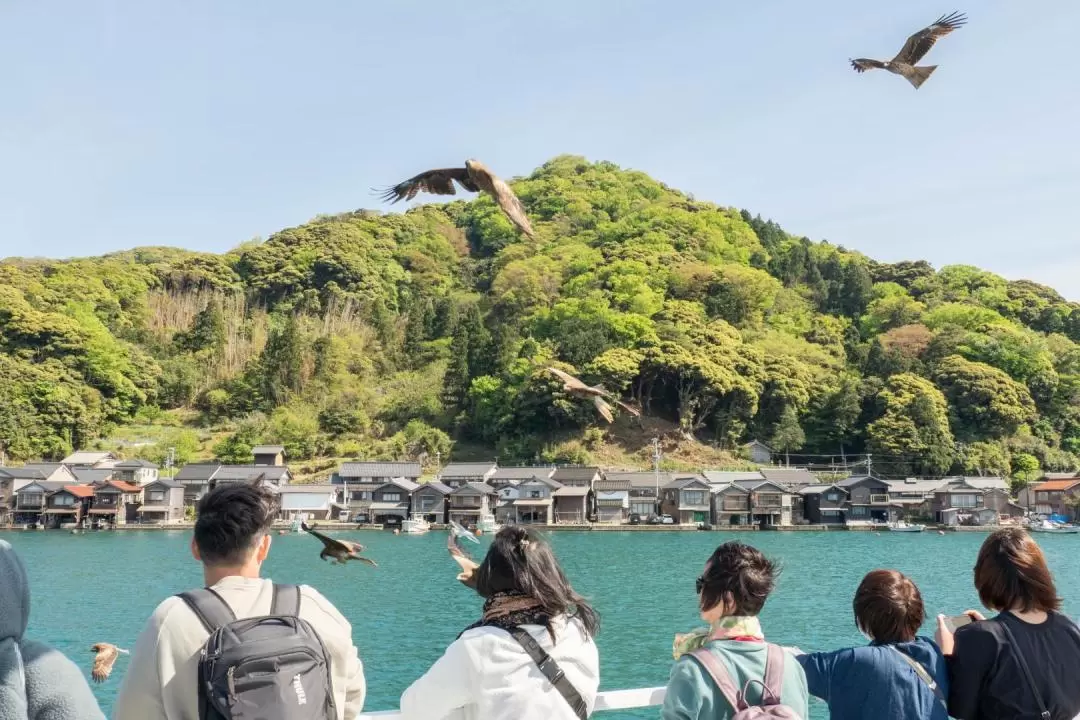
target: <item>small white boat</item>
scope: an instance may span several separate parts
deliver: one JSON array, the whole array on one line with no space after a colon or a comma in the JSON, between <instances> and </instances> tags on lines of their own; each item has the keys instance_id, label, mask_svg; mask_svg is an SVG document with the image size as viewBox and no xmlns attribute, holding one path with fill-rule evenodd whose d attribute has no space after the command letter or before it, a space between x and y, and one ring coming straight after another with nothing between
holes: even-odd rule
<instances>
[{"instance_id":1,"label":"small white boat","mask_svg":"<svg viewBox=\"0 0 1080 720\"><path fill-rule=\"evenodd\" d=\"M888 528L892 532L923 532L925 529L925 525L917 524L910 524L903 520L899 520L889 524Z\"/></svg>"},{"instance_id":2,"label":"small white boat","mask_svg":"<svg viewBox=\"0 0 1080 720\"><path fill-rule=\"evenodd\" d=\"M477 529L483 533L492 534L496 533L501 529L501 525L497 524L494 515L489 513L481 516L477 525Z\"/></svg>"},{"instance_id":3,"label":"small white boat","mask_svg":"<svg viewBox=\"0 0 1080 720\"><path fill-rule=\"evenodd\" d=\"M1040 522L1032 524L1030 528L1030 532L1036 532L1054 534L1076 534L1080 533L1080 526L1058 524L1045 519Z\"/></svg>"},{"instance_id":4,"label":"small white boat","mask_svg":"<svg viewBox=\"0 0 1080 720\"><path fill-rule=\"evenodd\" d=\"M294 518L294 519L290 527L290 532L302 534L306 534L306 532L302 529L301 525L302 519L298 516Z\"/></svg>"},{"instance_id":5,"label":"small white boat","mask_svg":"<svg viewBox=\"0 0 1080 720\"><path fill-rule=\"evenodd\" d=\"M415 514L410 518L402 522L401 532L405 534L421 534L430 531L430 524L420 516Z\"/></svg>"}]
</instances>

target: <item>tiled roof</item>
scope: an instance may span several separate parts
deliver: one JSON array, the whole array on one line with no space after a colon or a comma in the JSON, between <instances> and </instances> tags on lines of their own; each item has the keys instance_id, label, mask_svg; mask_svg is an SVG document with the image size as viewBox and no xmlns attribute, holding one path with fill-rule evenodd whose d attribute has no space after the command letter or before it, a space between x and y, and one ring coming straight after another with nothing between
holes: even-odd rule
<instances>
[{"instance_id":1,"label":"tiled roof","mask_svg":"<svg viewBox=\"0 0 1080 720\"><path fill-rule=\"evenodd\" d=\"M684 476L675 479L663 486L666 489L681 489L696 484L700 484L707 485L708 483L702 478L694 476Z\"/></svg>"},{"instance_id":2,"label":"tiled roof","mask_svg":"<svg viewBox=\"0 0 1080 720\"><path fill-rule=\"evenodd\" d=\"M591 480L599 472L599 468L595 467L563 467L557 469L552 477L556 480L565 484L568 481L572 481Z\"/></svg>"},{"instance_id":3,"label":"tiled roof","mask_svg":"<svg viewBox=\"0 0 1080 720\"><path fill-rule=\"evenodd\" d=\"M818 484L820 482L814 474L803 468L762 468L761 473L767 480L784 484L797 486Z\"/></svg>"},{"instance_id":4,"label":"tiled roof","mask_svg":"<svg viewBox=\"0 0 1080 720\"><path fill-rule=\"evenodd\" d=\"M1077 477L1077 473L1073 472L1046 472L1041 478L1046 481L1055 480L1063 480Z\"/></svg>"},{"instance_id":5,"label":"tiled roof","mask_svg":"<svg viewBox=\"0 0 1080 720\"><path fill-rule=\"evenodd\" d=\"M1038 484L1034 488L1035 491L1063 491L1068 489L1075 485L1080 484L1080 478L1072 477L1074 478L1064 479L1052 480Z\"/></svg>"},{"instance_id":6,"label":"tiled roof","mask_svg":"<svg viewBox=\"0 0 1080 720\"><path fill-rule=\"evenodd\" d=\"M819 494L831 489L844 489L834 484L820 484L818 485L810 485L799 488L798 492L802 495Z\"/></svg>"},{"instance_id":7,"label":"tiled roof","mask_svg":"<svg viewBox=\"0 0 1080 720\"><path fill-rule=\"evenodd\" d=\"M173 479L159 477L159 478L150 483L147 484L147 486L152 485L161 485L170 488L179 488L184 486L181 483L177 482Z\"/></svg>"},{"instance_id":8,"label":"tiled roof","mask_svg":"<svg viewBox=\"0 0 1080 720\"><path fill-rule=\"evenodd\" d=\"M764 476L758 471L718 471L706 470L702 474L710 484L727 484L733 482L745 480L763 479Z\"/></svg>"},{"instance_id":9,"label":"tiled roof","mask_svg":"<svg viewBox=\"0 0 1080 720\"><path fill-rule=\"evenodd\" d=\"M303 483L284 486L280 490L280 494L311 493L335 494L343 489L340 485L325 483Z\"/></svg>"},{"instance_id":10,"label":"tiled roof","mask_svg":"<svg viewBox=\"0 0 1080 720\"><path fill-rule=\"evenodd\" d=\"M657 478L656 473L649 471L635 471L633 472L609 472L604 474L604 478L596 482L599 483L607 481L619 481L628 483L630 488L655 488L657 484ZM662 488L673 479L670 473L663 471L659 473L659 484Z\"/></svg>"},{"instance_id":11,"label":"tiled roof","mask_svg":"<svg viewBox=\"0 0 1080 720\"><path fill-rule=\"evenodd\" d=\"M892 480L886 481L890 492L917 493L922 493L931 494L948 484L946 479L914 479L913 481L905 479L903 480Z\"/></svg>"},{"instance_id":12,"label":"tiled roof","mask_svg":"<svg viewBox=\"0 0 1080 720\"><path fill-rule=\"evenodd\" d=\"M221 466L221 463L190 463L181 467L173 479L179 481L200 481L205 482L210 480Z\"/></svg>"},{"instance_id":13,"label":"tiled roof","mask_svg":"<svg viewBox=\"0 0 1080 720\"><path fill-rule=\"evenodd\" d=\"M417 462L392 462L370 461L359 461L355 462L344 462L338 470L338 475L344 478L363 477L395 477L416 478L421 476L421 465Z\"/></svg>"},{"instance_id":14,"label":"tiled roof","mask_svg":"<svg viewBox=\"0 0 1080 720\"><path fill-rule=\"evenodd\" d=\"M448 495L453 492L453 489L441 482L433 481L431 482L425 483L418 485L418 491L427 488L433 488L444 495Z\"/></svg>"},{"instance_id":15,"label":"tiled roof","mask_svg":"<svg viewBox=\"0 0 1080 720\"><path fill-rule=\"evenodd\" d=\"M23 467L29 470L39 470L47 475L52 473L64 466L63 463L49 462L37 462L35 463L26 463Z\"/></svg>"},{"instance_id":16,"label":"tiled roof","mask_svg":"<svg viewBox=\"0 0 1080 720\"><path fill-rule=\"evenodd\" d=\"M1006 478L989 476L977 476L973 477L969 476L960 478L972 486L984 490L1009 490L1009 484Z\"/></svg>"},{"instance_id":17,"label":"tiled roof","mask_svg":"<svg viewBox=\"0 0 1080 720\"><path fill-rule=\"evenodd\" d=\"M136 493L141 491L141 487L137 485L132 484L122 481L110 480L103 485L98 486L97 490L102 490L106 488L111 487L116 489L123 493Z\"/></svg>"},{"instance_id":18,"label":"tiled roof","mask_svg":"<svg viewBox=\"0 0 1080 720\"><path fill-rule=\"evenodd\" d=\"M497 494L497 491L489 485L483 483L469 482L454 490L453 489L453 494L465 494L466 491L479 492L485 494Z\"/></svg>"},{"instance_id":19,"label":"tiled roof","mask_svg":"<svg viewBox=\"0 0 1080 720\"><path fill-rule=\"evenodd\" d=\"M35 480L33 482L14 492L17 494L25 491L29 488L36 486L41 488L47 492L51 492L62 489L67 485L67 483L56 481Z\"/></svg>"},{"instance_id":20,"label":"tiled roof","mask_svg":"<svg viewBox=\"0 0 1080 720\"><path fill-rule=\"evenodd\" d=\"M279 480L288 473L288 468L284 466L269 466L253 465L221 465L218 471L214 474L213 479L218 482L242 482L252 480L259 475L263 475L265 479L270 481Z\"/></svg>"},{"instance_id":21,"label":"tiled roof","mask_svg":"<svg viewBox=\"0 0 1080 720\"><path fill-rule=\"evenodd\" d=\"M497 467L494 462L463 462L461 463L451 463L442 468L439 474L441 478L452 478L481 477Z\"/></svg>"},{"instance_id":22,"label":"tiled roof","mask_svg":"<svg viewBox=\"0 0 1080 720\"><path fill-rule=\"evenodd\" d=\"M886 481L875 476L861 475L855 475L838 481L836 484L841 487L846 488L852 487L861 483L867 480L873 480L884 484L888 484Z\"/></svg>"},{"instance_id":23,"label":"tiled roof","mask_svg":"<svg viewBox=\"0 0 1080 720\"><path fill-rule=\"evenodd\" d=\"M774 487L779 491L785 492L789 492L789 489L777 483L766 480L751 480L747 481L738 481L731 484L747 491L754 491L765 485L770 485Z\"/></svg>"},{"instance_id":24,"label":"tiled roof","mask_svg":"<svg viewBox=\"0 0 1080 720\"><path fill-rule=\"evenodd\" d=\"M590 488L586 486L565 486L557 489L552 493L552 497L582 497L588 495Z\"/></svg>"},{"instance_id":25,"label":"tiled roof","mask_svg":"<svg viewBox=\"0 0 1080 720\"><path fill-rule=\"evenodd\" d=\"M594 489L600 492L622 491L631 489L631 484L628 478L614 478L609 474L603 479L599 480L594 483Z\"/></svg>"},{"instance_id":26,"label":"tiled roof","mask_svg":"<svg viewBox=\"0 0 1080 720\"><path fill-rule=\"evenodd\" d=\"M102 483L113 477L115 473L113 469L103 469L83 468L77 467L71 469L77 480L82 484Z\"/></svg>"},{"instance_id":27,"label":"tiled roof","mask_svg":"<svg viewBox=\"0 0 1080 720\"><path fill-rule=\"evenodd\" d=\"M420 485L406 479L399 478L389 480L388 485L393 485L407 492L411 493L420 487Z\"/></svg>"},{"instance_id":28,"label":"tiled roof","mask_svg":"<svg viewBox=\"0 0 1080 720\"><path fill-rule=\"evenodd\" d=\"M527 480L533 477L545 478L550 477L555 468L548 466L534 466L532 467L499 467L489 480Z\"/></svg>"},{"instance_id":29,"label":"tiled roof","mask_svg":"<svg viewBox=\"0 0 1080 720\"><path fill-rule=\"evenodd\" d=\"M148 468L155 469L159 467L159 466L152 462L141 459L134 460L129 460L118 463L114 466L117 468L124 468L128 469L133 468Z\"/></svg>"},{"instance_id":30,"label":"tiled roof","mask_svg":"<svg viewBox=\"0 0 1080 720\"><path fill-rule=\"evenodd\" d=\"M4 467L0 469L0 475L14 479L23 479L39 481L43 481L48 476L40 470L24 467Z\"/></svg>"},{"instance_id":31,"label":"tiled roof","mask_svg":"<svg viewBox=\"0 0 1080 720\"><path fill-rule=\"evenodd\" d=\"M252 454L255 455L284 453L285 449L283 445L260 445L252 447Z\"/></svg>"},{"instance_id":32,"label":"tiled roof","mask_svg":"<svg viewBox=\"0 0 1080 720\"><path fill-rule=\"evenodd\" d=\"M542 477L528 480L525 480L518 484L520 486L538 484L546 486L552 489L557 489L563 487L563 484L552 478Z\"/></svg>"},{"instance_id":33,"label":"tiled roof","mask_svg":"<svg viewBox=\"0 0 1080 720\"><path fill-rule=\"evenodd\" d=\"M62 464L72 465L76 464L83 465L92 465L105 460L115 459L115 455L111 452L93 451L76 451L62 460Z\"/></svg>"},{"instance_id":34,"label":"tiled roof","mask_svg":"<svg viewBox=\"0 0 1080 720\"><path fill-rule=\"evenodd\" d=\"M94 488L84 485L67 485L62 488L63 491L66 491L79 498L88 498L94 496Z\"/></svg>"}]
</instances>

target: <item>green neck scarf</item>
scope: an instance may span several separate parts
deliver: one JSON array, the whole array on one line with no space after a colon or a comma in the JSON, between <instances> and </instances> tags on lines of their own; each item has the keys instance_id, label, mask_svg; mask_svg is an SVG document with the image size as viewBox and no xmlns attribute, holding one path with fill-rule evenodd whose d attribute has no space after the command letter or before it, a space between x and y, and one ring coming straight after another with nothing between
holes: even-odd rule
<instances>
[{"instance_id":1,"label":"green neck scarf","mask_svg":"<svg viewBox=\"0 0 1080 720\"><path fill-rule=\"evenodd\" d=\"M682 655L693 651L705 646L709 641L716 640L752 638L756 640L765 641L758 616L730 616L720 618L709 627L699 628L684 634L676 634L672 648L673 656L676 660Z\"/></svg>"}]
</instances>

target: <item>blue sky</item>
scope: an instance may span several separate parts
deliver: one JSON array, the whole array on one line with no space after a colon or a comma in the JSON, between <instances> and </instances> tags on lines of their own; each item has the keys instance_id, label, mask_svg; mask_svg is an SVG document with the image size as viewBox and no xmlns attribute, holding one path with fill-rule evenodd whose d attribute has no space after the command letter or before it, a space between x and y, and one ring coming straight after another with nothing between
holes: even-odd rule
<instances>
[{"instance_id":1,"label":"blue sky","mask_svg":"<svg viewBox=\"0 0 1080 720\"><path fill-rule=\"evenodd\" d=\"M142 245L173 245L216 252L326 213L378 206L369 189L475 156L506 177L524 175L557 154L571 153L642 170L697 197L758 212L794 232L848 246L885 261L926 258L936 266L963 262L1048 284L1080 301L1080 243L1075 219L1080 198L1080 95L1074 48L1080 2L989 0L953 7L953 0L885 2L778 0L759 2L607 0L456 0L430 1L297 0L61 0L49 3L9 0L0 4L0 255L84 256ZM890 58L912 32L955 8L969 13L969 24L940 41L923 63L941 66L918 92L898 77L879 71L858 76L847 64L850 56Z\"/></svg>"}]
</instances>

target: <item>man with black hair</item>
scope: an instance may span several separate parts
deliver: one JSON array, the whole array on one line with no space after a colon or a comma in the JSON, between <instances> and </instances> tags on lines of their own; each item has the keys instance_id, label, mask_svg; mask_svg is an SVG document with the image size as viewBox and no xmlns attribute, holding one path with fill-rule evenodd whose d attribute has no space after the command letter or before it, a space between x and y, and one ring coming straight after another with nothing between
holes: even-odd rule
<instances>
[{"instance_id":1,"label":"man with black hair","mask_svg":"<svg viewBox=\"0 0 1080 720\"><path fill-rule=\"evenodd\" d=\"M260 578L260 571L271 546L270 529L278 504L267 490L244 484L219 486L201 499L190 552L203 566L205 585L227 602L237 619L270 614L273 591L273 581ZM197 684L200 653L210 633L183 599L173 595L157 607L138 638L114 708L114 720L199 720ZM332 681L338 720L353 720L361 711L366 690L363 668L352 640L351 625L326 598L309 586L301 585L299 616L313 627L330 655Z\"/></svg>"}]
</instances>

